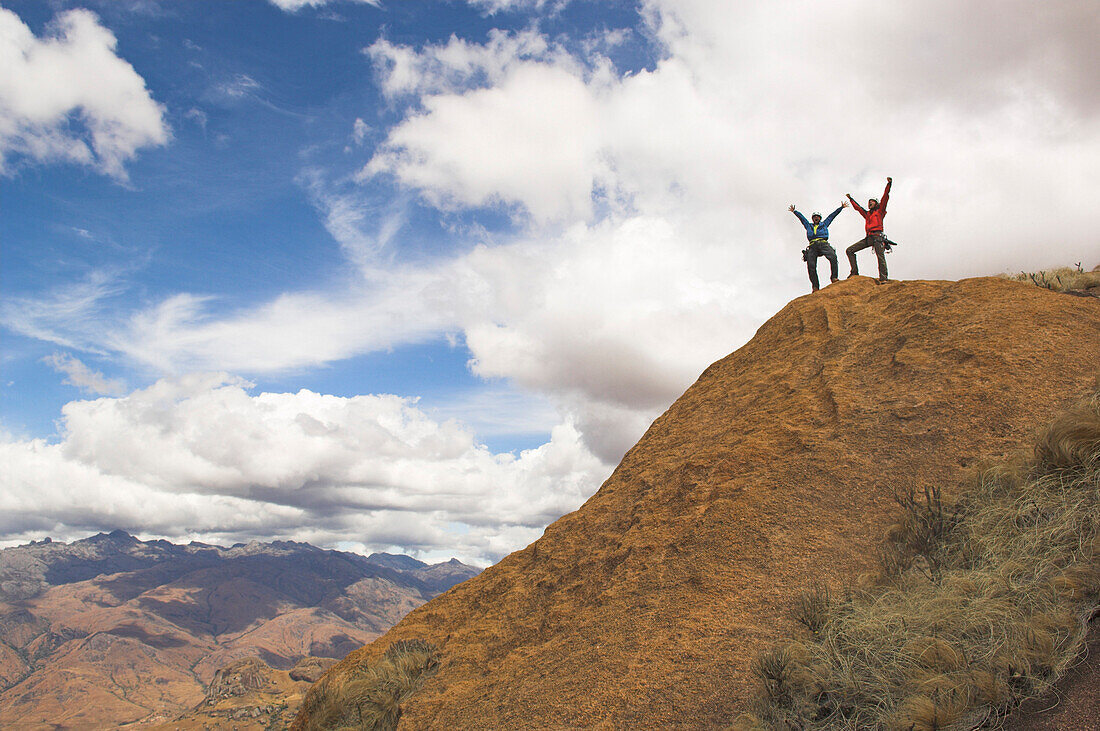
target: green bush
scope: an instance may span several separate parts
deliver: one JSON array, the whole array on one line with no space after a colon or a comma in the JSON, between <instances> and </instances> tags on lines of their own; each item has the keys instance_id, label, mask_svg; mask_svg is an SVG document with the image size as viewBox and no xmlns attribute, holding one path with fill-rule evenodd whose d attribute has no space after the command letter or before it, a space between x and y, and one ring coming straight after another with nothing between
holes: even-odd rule
<instances>
[{"instance_id":1,"label":"green bush","mask_svg":"<svg viewBox=\"0 0 1100 731\"><path fill-rule=\"evenodd\" d=\"M760 688L751 713L738 719L741 728L788 729L877 728L911 731L942 729L957 723L1002 714L1023 700L1046 692L1080 653L1087 629L1086 618L1100 602L1100 391L1051 423L1030 455L984 468L954 501L945 499L939 490L897 492L904 515L888 532L882 570L859 587L830 595L818 587L796 602L795 619L812 630L806 640L792 641L764 653L753 668Z\"/></svg>"}]
</instances>

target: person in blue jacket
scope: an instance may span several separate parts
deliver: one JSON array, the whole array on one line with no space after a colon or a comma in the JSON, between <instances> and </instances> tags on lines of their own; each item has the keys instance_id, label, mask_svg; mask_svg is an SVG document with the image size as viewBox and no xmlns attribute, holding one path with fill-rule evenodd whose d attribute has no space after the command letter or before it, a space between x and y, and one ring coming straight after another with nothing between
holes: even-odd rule
<instances>
[{"instance_id":1,"label":"person in blue jacket","mask_svg":"<svg viewBox=\"0 0 1100 731\"><path fill-rule=\"evenodd\" d=\"M823 220L820 212L813 212L810 222L799 212L793 204L788 209L797 216L805 229L809 245L803 252L803 258L806 262L810 281L812 286L812 291L816 291L820 288L817 270L817 259L822 256L827 258L831 267L830 282L838 282L838 262L836 252L828 242L828 226L841 211L849 205L843 201L839 207Z\"/></svg>"}]
</instances>

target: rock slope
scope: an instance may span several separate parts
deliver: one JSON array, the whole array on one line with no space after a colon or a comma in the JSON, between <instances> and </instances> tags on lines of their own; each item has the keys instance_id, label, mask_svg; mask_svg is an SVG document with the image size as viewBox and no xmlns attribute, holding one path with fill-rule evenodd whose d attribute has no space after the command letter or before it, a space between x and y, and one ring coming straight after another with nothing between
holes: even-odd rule
<instances>
[{"instance_id":1,"label":"rock slope","mask_svg":"<svg viewBox=\"0 0 1100 731\"><path fill-rule=\"evenodd\" d=\"M856 277L795 300L761 327L751 342L708 368L631 449L605 484L582 508L549 526L541 539L409 615L382 638L351 655L329 672L332 678L398 639L426 638L443 648L443 667L407 705L400 728L700 728L727 724L745 707L753 685L748 668L762 646L795 631L788 613L794 597L814 578L841 586L872 566L874 549L895 512L894 487L957 484L978 459L1002 455L1031 442L1034 432L1093 383L1100 361L1100 303L997 278L875 283Z\"/></svg>"},{"instance_id":2,"label":"rock slope","mask_svg":"<svg viewBox=\"0 0 1100 731\"><path fill-rule=\"evenodd\" d=\"M335 659L307 658L288 671L274 669L254 656L233 663L217 671L206 689L204 699L195 708L162 724L144 727L152 731L209 731L228 728L238 731L256 731L285 729L293 719L304 695L325 669L335 663Z\"/></svg>"}]
</instances>

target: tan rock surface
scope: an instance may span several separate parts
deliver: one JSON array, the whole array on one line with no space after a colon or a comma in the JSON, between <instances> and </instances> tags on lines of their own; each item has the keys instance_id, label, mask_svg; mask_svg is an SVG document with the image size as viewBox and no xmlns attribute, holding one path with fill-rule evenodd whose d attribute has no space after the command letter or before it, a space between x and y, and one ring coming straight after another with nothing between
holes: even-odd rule
<instances>
[{"instance_id":1,"label":"tan rock surface","mask_svg":"<svg viewBox=\"0 0 1100 731\"><path fill-rule=\"evenodd\" d=\"M977 459L997 456L1028 444L1036 430L1091 385L1100 362L1100 303L1000 279L874 283L858 277L795 300L760 328L751 342L715 364L653 425L586 505L549 526L541 539L410 614L385 636L348 657L329 673L340 673L364 655L376 655L397 639L426 638L443 648L444 666L406 706L402 729L702 728L727 723L745 706L752 685L747 668L761 647L794 630L787 612L794 596L813 578L841 585L872 565L872 553L894 511L892 486L955 485Z\"/></svg>"}]
</instances>

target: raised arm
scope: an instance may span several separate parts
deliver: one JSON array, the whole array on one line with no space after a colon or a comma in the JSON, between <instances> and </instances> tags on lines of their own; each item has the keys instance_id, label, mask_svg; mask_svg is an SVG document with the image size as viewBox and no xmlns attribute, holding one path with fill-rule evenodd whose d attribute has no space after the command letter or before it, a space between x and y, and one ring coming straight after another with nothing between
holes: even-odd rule
<instances>
[{"instance_id":1,"label":"raised arm","mask_svg":"<svg viewBox=\"0 0 1100 731\"><path fill-rule=\"evenodd\" d=\"M889 199L889 196L892 184L892 178L888 176L886 186L880 202L880 206L884 212Z\"/></svg>"},{"instance_id":2,"label":"raised arm","mask_svg":"<svg viewBox=\"0 0 1100 731\"><path fill-rule=\"evenodd\" d=\"M787 209L796 215L804 227L808 229L811 225L802 213L798 212L793 204Z\"/></svg>"},{"instance_id":3,"label":"raised arm","mask_svg":"<svg viewBox=\"0 0 1100 731\"><path fill-rule=\"evenodd\" d=\"M862 216L866 219L867 212L849 193L845 195L851 203L854 209Z\"/></svg>"},{"instance_id":4,"label":"raised arm","mask_svg":"<svg viewBox=\"0 0 1100 731\"><path fill-rule=\"evenodd\" d=\"M823 222L826 227L828 227L836 216L842 211L846 204L842 203L841 206L831 213L825 218Z\"/></svg>"}]
</instances>

